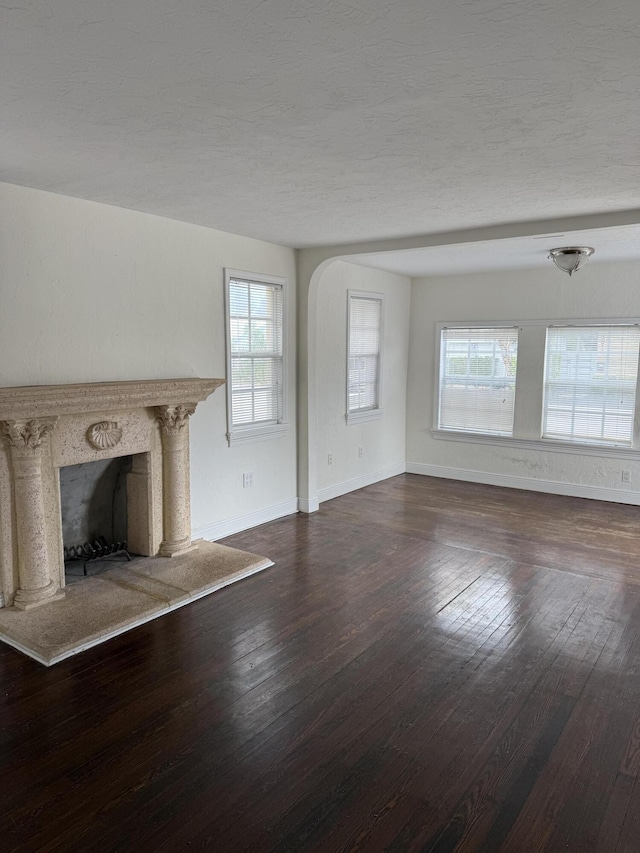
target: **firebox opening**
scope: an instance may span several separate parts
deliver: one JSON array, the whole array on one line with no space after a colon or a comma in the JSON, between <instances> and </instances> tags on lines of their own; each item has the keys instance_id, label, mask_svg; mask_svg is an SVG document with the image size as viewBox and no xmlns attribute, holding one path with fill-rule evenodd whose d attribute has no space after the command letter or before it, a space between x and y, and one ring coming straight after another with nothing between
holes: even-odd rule
<instances>
[{"instance_id":1,"label":"firebox opening","mask_svg":"<svg viewBox=\"0 0 640 853\"><path fill-rule=\"evenodd\" d=\"M65 577L67 584L86 575L95 574L111 565L117 559L127 560L127 475L132 469L133 456L122 456L59 468L63 543L65 551Z\"/></svg>"}]
</instances>

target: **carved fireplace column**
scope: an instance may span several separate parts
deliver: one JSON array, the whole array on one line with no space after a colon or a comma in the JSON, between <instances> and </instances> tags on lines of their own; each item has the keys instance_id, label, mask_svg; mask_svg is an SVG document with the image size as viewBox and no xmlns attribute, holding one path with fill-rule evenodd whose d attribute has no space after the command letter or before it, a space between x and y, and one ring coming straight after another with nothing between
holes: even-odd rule
<instances>
[{"instance_id":1,"label":"carved fireplace column","mask_svg":"<svg viewBox=\"0 0 640 853\"><path fill-rule=\"evenodd\" d=\"M158 553L162 556L172 556L191 548L189 477L188 417L195 411L196 404L183 404L185 405L155 407L158 414L157 419L161 427L163 466L163 540Z\"/></svg>"},{"instance_id":2,"label":"carved fireplace column","mask_svg":"<svg viewBox=\"0 0 640 853\"><path fill-rule=\"evenodd\" d=\"M15 594L14 605L17 609L27 610L45 603L61 594L59 584L50 578L42 472L42 441L55 428L57 417L38 420L20 421L4 421L2 425L9 442L14 481L14 492L18 555L19 587Z\"/></svg>"}]
</instances>

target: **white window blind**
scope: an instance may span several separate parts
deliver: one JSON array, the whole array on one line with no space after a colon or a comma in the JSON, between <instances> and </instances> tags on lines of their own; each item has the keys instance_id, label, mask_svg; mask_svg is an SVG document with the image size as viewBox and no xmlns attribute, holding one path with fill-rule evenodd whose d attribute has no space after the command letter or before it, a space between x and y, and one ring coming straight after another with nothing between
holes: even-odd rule
<instances>
[{"instance_id":1,"label":"white window blind","mask_svg":"<svg viewBox=\"0 0 640 853\"><path fill-rule=\"evenodd\" d=\"M228 285L228 309L230 360L231 427L277 423L282 419L283 405L283 287L279 284L271 284L231 278Z\"/></svg>"},{"instance_id":2,"label":"white window blind","mask_svg":"<svg viewBox=\"0 0 640 853\"><path fill-rule=\"evenodd\" d=\"M513 435L513 425L518 343L518 328L444 328L441 334L441 352L438 427L443 429L502 435Z\"/></svg>"},{"instance_id":3,"label":"white window blind","mask_svg":"<svg viewBox=\"0 0 640 853\"><path fill-rule=\"evenodd\" d=\"M552 327L547 330L543 419L543 437L607 444L632 445L640 334L638 326L591 326L587 327Z\"/></svg>"},{"instance_id":4,"label":"white window blind","mask_svg":"<svg viewBox=\"0 0 640 853\"><path fill-rule=\"evenodd\" d=\"M379 408L380 368L382 321L382 297L371 295L357 295L350 292L349 299L348 379L348 412L353 413Z\"/></svg>"}]
</instances>

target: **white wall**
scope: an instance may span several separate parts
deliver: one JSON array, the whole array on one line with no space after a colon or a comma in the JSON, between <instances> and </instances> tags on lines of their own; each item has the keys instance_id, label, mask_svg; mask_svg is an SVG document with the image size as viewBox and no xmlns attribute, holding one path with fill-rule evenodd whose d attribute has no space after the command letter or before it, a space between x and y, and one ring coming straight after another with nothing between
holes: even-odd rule
<instances>
[{"instance_id":1,"label":"white wall","mask_svg":"<svg viewBox=\"0 0 640 853\"><path fill-rule=\"evenodd\" d=\"M412 284L411 335L408 382L407 437L407 470L413 472L640 504L640 452L636 458L609 450L607 456L584 453L553 452L515 443L482 444L471 441L447 441L434 438L430 431L435 424L434 393L436 381L436 326L438 322L595 319L640 317L640 263L598 264L595 260L571 278L550 265L544 271L524 270L416 279ZM536 336L544 335L544 329L525 329L521 332L518 375L518 398L522 401L520 431L529 438L539 437L540 423L535 414L541 410L533 395L540 397L542 361L526 370L525 346L541 352ZM631 471L631 484L620 481L623 468Z\"/></svg>"},{"instance_id":2,"label":"white wall","mask_svg":"<svg viewBox=\"0 0 640 853\"><path fill-rule=\"evenodd\" d=\"M291 424L286 437L228 448L226 440L225 389L221 389L199 406L191 420L192 520L195 533L218 536L296 508L295 374L295 257L291 249L168 219L30 189L0 183L0 386L182 377L225 377L225 351L223 267L282 276L289 280L288 329L289 385ZM242 489L242 471L254 472L254 488Z\"/></svg>"},{"instance_id":3,"label":"white wall","mask_svg":"<svg viewBox=\"0 0 640 853\"><path fill-rule=\"evenodd\" d=\"M323 272L318 295L317 324L317 454L319 498L323 501L405 470L406 392L409 328L410 282L408 278L336 260ZM347 328L347 293L349 289L385 294L384 311L384 339L382 361L381 419L350 425L346 424ZM358 447L363 447L363 457L358 456ZM328 454L333 456L333 465L328 464Z\"/></svg>"}]
</instances>

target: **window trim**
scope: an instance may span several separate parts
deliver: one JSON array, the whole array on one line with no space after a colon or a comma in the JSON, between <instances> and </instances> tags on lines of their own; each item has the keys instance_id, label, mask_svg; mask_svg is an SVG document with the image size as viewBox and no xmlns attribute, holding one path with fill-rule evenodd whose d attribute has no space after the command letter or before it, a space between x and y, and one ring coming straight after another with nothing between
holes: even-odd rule
<instances>
[{"instance_id":1,"label":"window trim","mask_svg":"<svg viewBox=\"0 0 640 853\"><path fill-rule=\"evenodd\" d=\"M228 268L224 268L225 347L226 375L226 409L227 427L226 438L229 446L280 437L288 431L288 318L288 279L282 277ZM275 423L260 425L253 423L241 426L233 426L232 419L231 346L230 299L230 281L237 280L261 284L282 286L282 411L279 420Z\"/></svg>"},{"instance_id":2,"label":"window trim","mask_svg":"<svg viewBox=\"0 0 640 853\"><path fill-rule=\"evenodd\" d=\"M347 425L351 425L380 419L383 414L382 402L383 384L383 362L385 318L385 294L381 293L352 289L348 289L347 294L347 345L345 393L346 410L345 419ZM352 299L364 299L375 300L380 303L380 342L378 358L377 395L377 405L364 409L349 411L349 373L351 330L351 309Z\"/></svg>"},{"instance_id":3,"label":"window trim","mask_svg":"<svg viewBox=\"0 0 640 853\"><path fill-rule=\"evenodd\" d=\"M640 351L636 369L636 379L630 441L621 442L617 444L615 442L595 439L588 439L578 440L570 437L565 439L552 435L545 435L545 412L548 392L547 385L547 374L549 333L550 329L567 329L574 328L578 329L599 328L638 328L639 323L628 320L621 322L613 322L609 321L584 323L580 322L560 323L556 321L547 325L545 331L545 341L543 375L543 395L540 422L540 439L544 441L552 441L582 447L588 447L611 448L619 451L632 450L637 447L637 415L640 384Z\"/></svg>"},{"instance_id":4,"label":"window trim","mask_svg":"<svg viewBox=\"0 0 640 853\"><path fill-rule=\"evenodd\" d=\"M624 457L630 460L640 460L640 448L623 445L607 445L592 443L583 443L543 438L536 439L480 433L472 433L434 428L430 432L433 439L440 440L482 444L533 450L566 453L583 456L595 456L609 458L617 458Z\"/></svg>"},{"instance_id":5,"label":"window trim","mask_svg":"<svg viewBox=\"0 0 640 853\"><path fill-rule=\"evenodd\" d=\"M442 345L442 332L447 329L516 329L520 332L523 323L515 321L485 321L457 322L436 322L436 351L435 374L432 425L432 434L443 434L461 436L483 437L500 440L510 440L514 438L513 433L516 424L515 417L515 396L514 399L514 418L511 435L502 435L497 433L478 430L470 431L441 428L439 424ZM517 369L516 367L515 394L517 396Z\"/></svg>"},{"instance_id":6,"label":"window trim","mask_svg":"<svg viewBox=\"0 0 640 853\"><path fill-rule=\"evenodd\" d=\"M543 416L542 403L539 414L539 437L502 436L488 433L441 429L438 425L440 382L441 333L444 328L518 328L520 332L525 328L537 327L547 329L551 327L626 326L640 326L640 316L627 317L568 318L486 321L441 321L435 323L436 335L435 381L433 392L432 427L428 431L433 439L493 445L498 446L614 458L640 459L640 358L636 391L636 414L634 424L632 445L616 445L593 442L566 441L542 437ZM546 337L545 333L545 350L542 355L546 358ZM518 421L514 415L514 431ZM518 386L516 376L516 396ZM541 380L544 384L544 371Z\"/></svg>"}]
</instances>

